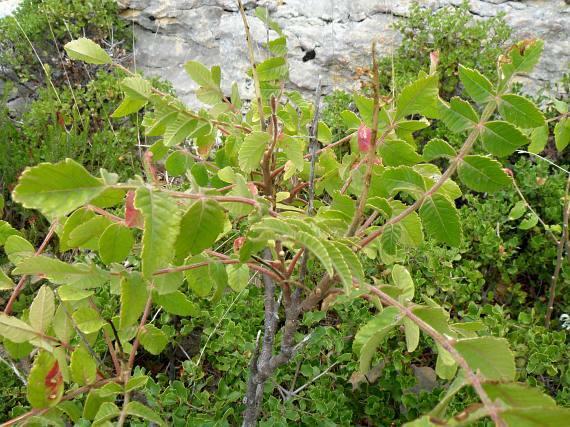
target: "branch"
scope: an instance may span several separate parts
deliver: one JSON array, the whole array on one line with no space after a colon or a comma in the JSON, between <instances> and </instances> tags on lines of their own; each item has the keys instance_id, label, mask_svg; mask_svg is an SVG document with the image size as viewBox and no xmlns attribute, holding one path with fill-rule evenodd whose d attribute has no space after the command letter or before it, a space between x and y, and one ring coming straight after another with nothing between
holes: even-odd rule
<instances>
[{"instance_id":1,"label":"branch","mask_svg":"<svg viewBox=\"0 0 570 427\"><path fill-rule=\"evenodd\" d=\"M265 131L265 122L260 82L258 76L256 63L254 54L253 43L251 36L250 29L245 12L243 5L241 0L237 0L240 12L244 26L245 35L248 49L248 55L250 63L252 67L252 75L254 82L257 103L258 109L258 113L262 130Z\"/></svg>"},{"instance_id":2,"label":"branch","mask_svg":"<svg viewBox=\"0 0 570 427\"><path fill-rule=\"evenodd\" d=\"M475 390L486 409L488 414L497 426L506 427L506 423L500 418L500 409L490 398L483 388L479 377L470 367L467 362L459 352L455 349L453 341L447 338L438 332L430 325L414 314L412 310L404 306L398 301L382 291L372 286L368 286L368 290L377 296L386 304L396 307L402 315L406 316L450 354L456 363L463 369L468 380Z\"/></svg>"},{"instance_id":3,"label":"branch","mask_svg":"<svg viewBox=\"0 0 570 427\"><path fill-rule=\"evenodd\" d=\"M550 324L552 313L554 309L554 305L556 293L556 288L560 273L564 254L564 248L567 243L568 233L568 228L570 213L569 199L570 183L570 175L567 180L565 192L565 198L563 214L563 226L562 235L558 243L556 263L554 273L552 277L549 293L548 307L545 318L545 327L548 328Z\"/></svg>"},{"instance_id":4,"label":"branch","mask_svg":"<svg viewBox=\"0 0 570 427\"><path fill-rule=\"evenodd\" d=\"M372 56L373 78L374 97L373 120L371 134L371 144L368 150L366 161L366 172L365 172L363 188L355 214L347 232L347 237L352 237L357 230L364 212L370 187L373 168L376 157L376 152L378 132L378 128L380 105L380 94L378 68L376 57L376 43L372 42ZM378 144L381 145L386 137L393 129L393 125L390 125L384 132Z\"/></svg>"},{"instance_id":5,"label":"branch","mask_svg":"<svg viewBox=\"0 0 570 427\"><path fill-rule=\"evenodd\" d=\"M399 214L389 220L377 230L361 240L358 244L358 250L361 250L382 234L386 227L397 223L405 218L412 213L419 209L425 200L439 190L450 177L454 174L464 157L470 152L478 137L485 123L491 116L495 110L496 106L494 103L488 103L483 112L479 124L471 131L457 156L437 182L425 193L418 198L413 204L409 206Z\"/></svg>"}]
</instances>

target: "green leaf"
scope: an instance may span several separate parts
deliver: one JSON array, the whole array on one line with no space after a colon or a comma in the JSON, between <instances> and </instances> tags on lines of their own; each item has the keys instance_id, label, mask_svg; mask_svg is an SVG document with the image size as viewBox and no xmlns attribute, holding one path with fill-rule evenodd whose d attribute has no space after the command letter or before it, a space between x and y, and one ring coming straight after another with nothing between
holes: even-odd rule
<instances>
[{"instance_id":1,"label":"green leaf","mask_svg":"<svg viewBox=\"0 0 570 427\"><path fill-rule=\"evenodd\" d=\"M422 155L425 161L431 161L437 158L443 157L452 158L456 156L456 152L454 148L445 141L439 138L435 138L430 140L423 149L423 153Z\"/></svg>"},{"instance_id":2,"label":"green leaf","mask_svg":"<svg viewBox=\"0 0 570 427\"><path fill-rule=\"evenodd\" d=\"M101 215L96 215L96 216L75 227L69 234L69 238L67 242L69 246L74 248L76 247L85 249L98 250L99 248L99 240L105 229L112 223L109 219Z\"/></svg>"},{"instance_id":3,"label":"green leaf","mask_svg":"<svg viewBox=\"0 0 570 427\"><path fill-rule=\"evenodd\" d=\"M537 128L533 129L530 138L531 141L527 151L536 154L540 153L545 147L548 141L549 131L548 126L544 126Z\"/></svg>"},{"instance_id":4,"label":"green leaf","mask_svg":"<svg viewBox=\"0 0 570 427\"><path fill-rule=\"evenodd\" d=\"M439 194L434 194L426 198L420 209L420 216L425 229L428 235L439 241L456 247L460 245L462 236L460 220L456 209L454 203L445 197Z\"/></svg>"},{"instance_id":5,"label":"green leaf","mask_svg":"<svg viewBox=\"0 0 570 427\"><path fill-rule=\"evenodd\" d=\"M516 383L486 383L482 386L492 401L499 400L509 407L514 408L530 408L534 407L545 408L556 408L556 402L549 396L543 393L537 388L531 387L526 384Z\"/></svg>"},{"instance_id":6,"label":"green leaf","mask_svg":"<svg viewBox=\"0 0 570 427\"><path fill-rule=\"evenodd\" d=\"M570 118L567 117L560 120L555 126L554 132L555 140L556 147L558 151L563 151L567 147L570 142Z\"/></svg>"},{"instance_id":7,"label":"green leaf","mask_svg":"<svg viewBox=\"0 0 570 427\"><path fill-rule=\"evenodd\" d=\"M76 332L71 319L69 317L63 304L60 304L56 311L52 324L55 336L59 339L64 342L68 342L74 337Z\"/></svg>"},{"instance_id":8,"label":"green leaf","mask_svg":"<svg viewBox=\"0 0 570 427\"><path fill-rule=\"evenodd\" d=\"M47 216L63 216L83 205L102 193L105 187L101 181L94 177L81 165L70 159L66 159L56 164L46 163L30 168L26 168L20 178L16 187L13 192L13 199L28 209L37 209Z\"/></svg>"},{"instance_id":9,"label":"green leaf","mask_svg":"<svg viewBox=\"0 0 570 427\"><path fill-rule=\"evenodd\" d=\"M21 235L21 233L12 227L8 222L1 220L0 221L0 246L4 245L8 237L12 236L13 235Z\"/></svg>"},{"instance_id":10,"label":"green leaf","mask_svg":"<svg viewBox=\"0 0 570 427\"><path fill-rule=\"evenodd\" d=\"M22 261L35 255L35 249L32 244L22 237L18 235L10 235L6 240L4 250L8 258L13 264L18 265Z\"/></svg>"},{"instance_id":11,"label":"green leaf","mask_svg":"<svg viewBox=\"0 0 570 427\"><path fill-rule=\"evenodd\" d=\"M450 102L449 106L442 102L440 110L441 119L450 130L454 133L459 133L472 128L480 121L478 115L469 103L457 97L453 97Z\"/></svg>"},{"instance_id":12,"label":"green leaf","mask_svg":"<svg viewBox=\"0 0 570 427\"><path fill-rule=\"evenodd\" d=\"M194 164L192 157L185 151L175 151L169 155L165 162L165 167L169 175L174 176L181 176L185 174Z\"/></svg>"},{"instance_id":13,"label":"green leaf","mask_svg":"<svg viewBox=\"0 0 570 427\"><path fill-rule=\"evenodd\" d=\"M45 275L52 283L69 285L74 284L80 289L84 289L97 287L109 280L109 273L99 269L95 265L75 264L68 264L57 259L47 257L42 255L26 259L20 262L17 267L13 270L13 274L38 275Z\"/></svg>"},{"instance_id":14,"label":"green leaf","mask_svg":"<svg viewBox=\"0 0 570 427\"><path fill-rule=\"evenodd\" d=\"M72 301L80 301L93 295L95 293L90 290L86 290L78 288L72 285L63 285L58 288L58 295L61 300L65 302Z\"/></svg>"},{"instance_id":15,"label":"green leaf","mask_svg":"<svg viewBox=\"0 0 570 427\"><path fill-rule=\"evenodd\" d=\"M127 393L134 390L142 388L146 385L149 379L149 377L145 375L136 375L138 376L131 377L125 386L125 392Z\"/></svg>"},{"instance_id":16,"label":"green leaf","mask_svg":"<svg viewBox=\"0 0 570 427\"><path fill-rule=\"evenodd\" d=\"M418 326L414 322L407 318L403 318L403 323L405 332L406 346L409 353L413 352L418 347L420 335L420 330Z\"/></svg>"},{"instance_id":17,"label":"green leaf","mask_svg":"<svg viewBox=\"0 0 570 427\"><path fill-rule=\"evenodd\" d=\"M81 208L72 213L65 221L62 231L58 233L59 237L59 249L63 252L68 250L72 248L69 243L71 233L76 228L90 220L95 217L95 213L92 211L85 208Z\"/></svg>"},{"instance_id":18,"label":"green leaf","mask_svg":"<svg viewBox=\"0 0 570 427\"><path fill-rule=\"evenodd\" d=\"M198 62L194 61L189 61L184 64L184 69L188 74L198 85L208 87L217 87L217 86L213 79L212 74L209 69L202 64Z\"/></svg>"},{"instance_id":19,"label":"green leaf","mask_svg":"<svg viewBox=\"0 0 570 427\"><path fill-rule=\"evenodd\" d=\"M195 255L210 247L215 242L219 235L223 232L226 219L224 211L218 203L214 201L201 199L194 202L183 216L180 223L180 233L176 241L175 250L177 259L183 259L190 255Z\"/></svg>"},{"instance_id":20,"label":"green leaf","mask_svg":"<svg viewBox=\"0 0 570 427\"><path fill-rule=\"evenodd\" d=\"M526 212L527 208L527 206L525 202L521 200L516 203L510 211L508 216L509 220L515 220L521 218L524 213Z\"/></svg>"},{"instance_id":21,"label":"green leaf","mask_svg":"<svg viewBox=\"0 0 570 427\"><path fill-rule=\"evenodd\" d=\"M140 342L143 347L150 353L154 355L160 354L165 348L168 343L168 338L164 332L154 326L154 325L149 324L145 325L143 330L140 334Z\"/></svg>"},{"instance_id":22,"label":"green leaf","mask_svg":"<svg viewBox=\"0 0 570 427\"><path fill-rule=\"evenodd\" d=\"M68 42L64 47L70 58L83 61L90 64L108 64L112 63L111 57L98 45L89 39L85 38L81 38Z\"/></svg>"},{"instance_id":23,"label":"green leaf","mask_svg":"<svg viewBox=\"0 0 570 427\"><path fill-rule=\"evenodd\" d=\"M503 73L502 80L503 83L507 82L510 78L516 74L526 73L530 73L534 68L540 59L544 44L543 40L538 40L524 40L518 43L511 48L506 56L501 57L499 63Z\"/></svg>"},{"instance_id":24,"label":"green leaf","mask_svg":"<svg viewBox=\"0 0 570 427\"><path fill-rule=\"evenodd\" d=\"M545 126L546 122L544 116L538 108L529 100L521 96L512 94L506 94L501 96L498 106L498 110L504 119L523 129L535 128Z\"/></svg>"},{"instance_id":25,"label":"green leaf","mask_svg":"<svg viewBox=\"0 0 570 427\"><path fill-rule=\"evenodd\" d=\"M69 401L60 402L57 406L57 408L66 414L70 419L73 423L77 423L81 417L81 411L80 407L77 403Z\"/></svg>"},{"instance_id":26,"label":"green leaf","mask_svg":"<svg viewBox=\"0 0 570 427\"><path fill-rule=\"evenodd\" d=\"M122 278L121 282L120 299L121 303L120 310L120 321L119 326L121 330L132 325L136 324L143 312L148 298L148 290L145 282L139 274L132 274Z\"/></svg>"},{"instance_id":27,"label":"green leaf","mask_svg":"<svg viewBox=\"0 0 570 427\"><path fill-rule=\"evenodd\" d=\"M345 260L342 252L337 248L335 243L328 241L322 241L326 248L334 264L335 269L340 277L342 283L346 294L348 295L353 289L352 272L348 264Z\"/></svg>"},{"instance_id":28,"label":"green leaf","mask_svg":"<svg viewBox=\"0 0 570 427\"><path fill-rule=\"evenodd\" d=\"M522 230L528 230L536 226L539 220L538 216L533 213L531 213L520 223L518 228Z\"/></svg>"},{"instance_id":29,"label":"green leaf","mask_svg":"<svg viewBox=\"0 0 570 427\"><path fill-rule=\"evenodd\" d=\"M395 119L398 120L407 116L418 113L423 114L425 110L435 109L438 97L438 77L434 74L417 80L404 88L398 98L396 102L397 109Z\"/></svg>"},{"instance_id":30,"label":"green leaf","mask_svg":"<svg viewBox=\"0 0 570 427\"><path fill-rule=\"evenodd\" d=\"M141 418L150 422L151 423L157 424L160 426L165 426L166 424L154 411L141 403L136 401L132 401L127 404L126 409L126 414L136 417Z\"/></svg>"},{"instance_id":31,"label":"green leaf","mask_svg":"<svg viewBox=\"0 0 570 427\"><path fill-rule=\"evenodd\" d=\"M426 186L423 177L411 167L407 166L400 166L395 168L386 168L380 176L377 184L373 182L373 186L377 188L379 195L384 196L393 196L400 192L406 192L416 197L422 194L426 191Z\"/></svg>"},{"instance_id":32,"label":"green leaf","mask_svg":"<svg viewBox=\"0 0 570 427\"><path fill-rule=\"evenodd\" d=\"M97 311L92 308L88 306L83 306L76 311L72 316L75 322L78 329L85 334L91 334L97 332L104 326L107 324L105 320L103 320Z\"/></svg>"},{"instance_id":33,"label":"green leaf","mask_svg":"<svg viewBox=\"0 0 570 427\"><path fill-rule=\"evenodd\" d=\"M124 117L137 112L147 104L146 100L137 99L133 99L126 97L117 108L111 115L112 118L119 118Z\"/></svg>"},{"instance_id":34,"label":"green leaf","mask_svg":"<svg viewBox=\"0 0 570 427\"><path fill-rule=\"evenodd\" d=\"M459 167L458 172L461 181L467 186L473 190L481 192L487 192L491 193L511 186L511 179L503 170L500 163L495 160L486 157L475 155L465 157Z\"/></svg>"},{"instance_id":35,"label":"green leaf","mask_svg":"<svg viewBox=\"0 0 570 427\"><path fill-rule=\"evenodd\" d=\"M256 68L259 81L261 82L286 79L288 75L288 66L286 61L284 57L274 57L268 59L261 63L257 64Z\"/></svg>"},{"instance_id":36,"label":"green leaf","mask_svg":"<svg viewBox=\"0 0 570 427\"><path fill-rule=\"evenodd\" d=\"M135 203L135 207L141 211L144 219L144 228L142 240L142 249L141 253L143 277L148 280L157 269L167 267L174 254L172 249L179 233L180 221L180 211L175 201L166 194L143 187L136 190Z\"/></svg>"},{"instance_id":37,"label":"green leaf","mask_svg":"<svg viewBox=\"0 0 570 427\"><path fill-rule=\"evenodd\" d=\"M515 365L514 356L509 348L509 344L506 339L488 336L484 337L470 338L458 340L455 345L456 350L464 357L472 370L480 370L481 374L488 380L503 381L513 381L515 377Z\"/></svg>"},{"instance_id":38,"label":"green leaf","mask_svg":"<svg viewBox=\"0 0 570 427\"><path fill-rule=\"evenodd\" d=\"M124 78L121 82L121 87L125 93L126 97L135 100L147 100L151 94L152 86L147 80L137 75L138 76Z\"/></svg>"},{"instance_id":39,"label":"green leaf","mask_svg":"<svg viewBox=\"0 0 570 427\"><path fill-rule=\"evenodd\" d=\"M15 343L23 343L32 340L37 336L37 332L29 325L25 322L15 317L0 313L0 335Z\"/></svg>"},{"instance_id":40,"label":"green leaf","mask_svg":"<svg viewBox=\"0 0 570 427\"><path fill-rule=\"evenodd\" d=\"M115 403L109 402L103 402L99 408L94 418L92 426L95 427L107 427L110 420L116 418L120 415L121 411L120 410Z\"/></svg>"},{"instance_id":41,"label":"green leaf","mask_svg":"<svg viewBox=\"0 0 570 427\"><path fill-rule=\"evenodd\" d=\"M465 67L461 65L459 67L459 77L466 91L473 100L479 104L484 104L494 97L496 90L491 82L484 76L476 70Z\"/></svg>"},{"instance_id":42,"label":"green leaf","mask_svg":"<svg viewBox=\"0 0 570 427\"><path fill-rule=\"evenodd\" d=\"M279 37L273 40L269 41L268 46L269 49L272 54L276 56L286 56L287 54L287 39L284 35L283 37Z\"/></svg>"},{"instance_id":43,"label":"green leaf","mask_svg":"<svg viewBox=\"0 0 570 427\"><path fill-rule=\"evenodd\" d=\"M370 367L371 360L379 346L388 332L400 322L400 315L398 309L394 307L388 307L359 329L355 336L353 343L353 350L359 357L359 371L362 373L367 373Z\"/></svg>"},{"instance_id":44,"label":"green leaf","mask_svg":"<svg viewBox=\"0 0 570 427\"><path fill-rule=\"evenodd\" d=\"M421 155L417 154L413 146L402 140L389 140L380 146L379 152L385 165L389 166L412 165L424 161Z\"/></svg>"},{"instance_id":45,"label":"green leaf","mask_svg":"<svg viewBox=\"0 0 570 427\"><path fill-rule=\"evenodd\" d=\"M15 285L11 278L7 275L6 274L2 268L0 268L0 291L3 290L9 290L14 289Z\"/></svg>"},{"instance_id":46,"label":"green leaf","mask_svg":"<svg viewBox=\"0 0 570 427\"><path fill-rule=\"evenodd\" d=\"M560 427L567 424L570 415L570 411L568 408L556 407L539 408L535 407L533 408L518 408L501 411L501 418L506 422L509 427Z\"/></svg>"},{"instance_id":47,"label":"green leaf","mask_svg":"<svg viewBox=\"0 0 570 427\"><path fill-rule=\"evenodd\" d=\"M318 121L318 140L324 144L326 145L332 142L332 133L330 129L326 123L322 121Z\"/></svg>"},{"instance_id":48,"label":"green leaf","mask_svg":"<svg viewBox=\"0 0 570 427\"><path fill-rule=\"evenodd\" d=\"M401 302L411 301L413 299L415 288L413 280L408 270L404 267L398 264L393 266L391 275L394 283L398 288L402 289L402 293L401 293L399 298Z\"/></svg>"},{"instance_id":49,"label":"green leaf","mask_svg":"<svg viewBox=\"0 0 570 427\"><path fill-rule=\"evenodd\" d=\"M99 249L99 253L102 262L108 265L115 262L122 262L129 254L134 243L134 239L132 230L118 223L115 223L110 225L105 229L100 238L98 243Z\"/></svg>"},{"instance_id":50,"label":"green leaf","mask_svg":"<svg viewBox=\"0 0 570 427\"><path fill-rule=\"evenodd\" d=\"M361 121L355 113L349 110L345 110L340 113L340 114L343 124L349 129L356 129L360 126L361 122Z\"/></svg>"},{"instance_id":51,"label":"green leaf","mask_svg":"<svg viewBox=\"0 0 570 427\"><path fill-rule=\"evenodd\" d=\"M482 132L481 137L485 149L495 156L504 157L512 154L515 150L521 146L529 143L528 138L518 129L508 122L500 121L492 121L486 123Z\"/></svg>"},{"instance_id":52,"label":"green leaf","mask_svg":"<svg viewBox=\"0 0 570 427\"><path fill-rule=\"evenodd\" d=\"M45 285L40 288L30 306L29 319L30 326L41 333L45 333L52 322L55 314L55 300L53 291L46 285Z\"/></svg>"},{"instance_id":53,"label":"green leaf","mask_svg":"<svg viewBox=\"0 0 570 427\"><path fill-rule=\"evenodd\" d=\"M298 171L303 171L305 163L304 158L304 143L301 139L297 139L287 135L283 135L279 140L279 147L282 148L288 160L290 160Z\"/></svg>"},{"instance_id":54,"label":"green leaf","mask_svg":"<svg viewBox=\"0 0 570 427\"><path fill-rule=\"evenodd\" d=\"M176 119L174 120L170 119L166 125L164 133L164 138L163 142L166 147L174 146L184 141L189 134L193 131L197 125L197 120L187 117L182 114L177 114Z\"/></svg>"},{"instance_id":55,"label":"green leaf","mask_svg":"<svg viewBox=\"0 0 570 427\"><path fill-rule=\"evenodd\" d=\"M326 248L320 240L314 236L304 231L300 231L295 234L295 239L315 256L320 261L327 272L330 276L334 276L334 269L333 262Z\"/></svg>"},{"instance_id":56,"label":"green leaf","mask_svg":"<svg viewBox=\"0 0 570 427\"><path fill-rule=\"evenodd\" d=\"M269 134L265 132L254 131L247 135L242 144L239 150L238 156L239 166L243 172L248 173L258 168L264 153L270 140Z\"/></svg>"},{"instance_id":57,"label":"green leaf","mask_svg":"<svg viewBox=\"0 0 570 427\"><path fill-rule=\"evenodd\" d=\"M181 291L174 291L176 292L159 295L157 294L153 296L153 302L158 305L159 305L168 313L180 316L186 316L199 317L201 313L199 307L188 299Z\"/></svg>"},{"instance_id":58,"label":"green leaf","mask_svg":"<svg viewBox=\"0 0 570 427\"><path fill-rule=\"evenodd\" d=\"M35 360L28 377L27 398L33 408L49 408L57 405L63 396L64 388L63 378L60 370L58 362L53 355L45 351L41 351Z\"/></svg>"},{"instance_id":59,"label":"green leaf","mask_svg":"<svg viewBox=\"0 0 570 427\"><path fill-rule=\"evenodd\" d=\"M184 280L184 276L183 272L178 271L174 271L167 274L161 274L153 276L154 288L158 294L168 294L173 292L180 288Z\"/></svg>"},{"instance_id":60,"label":"green leaf","mask_svg":"<svg viewBox=\"0 0 570 427\"><path fill-rule=\"evenodd\" d=\"M247 287L249 280L249 270L247 265L241 264L235 264L231 265L227 265L226 268L228 280L229 285L234 291L239 292Z\"/></svg>"},{"instance_id":61,"label":"green leaf","mask_svg":"<svg viewBox=\"0 0 570 427\"><path fill-rule=\"evenodd\" d=\"M164 134L168 125L175 121L178 116L178 112L169 110L163 111L159 111L155 110L152 114L147 111L142 122L142 123L145 128L145 135L150 136L159 136Z\"/></svg>"},{"instance_id":62,"label":"green leaf","mask_svg":"<svg viewBox=\"0 0 570 427\"><path fill-rule=\"evenodd\" d=\"M94 383L96 379L97 369L96 363L91 356L86 348L82 346L78 346L73 352L71 356L70 366L71 376L72 380L80 385L88 385Z\"/></svg>"}]
</instances>

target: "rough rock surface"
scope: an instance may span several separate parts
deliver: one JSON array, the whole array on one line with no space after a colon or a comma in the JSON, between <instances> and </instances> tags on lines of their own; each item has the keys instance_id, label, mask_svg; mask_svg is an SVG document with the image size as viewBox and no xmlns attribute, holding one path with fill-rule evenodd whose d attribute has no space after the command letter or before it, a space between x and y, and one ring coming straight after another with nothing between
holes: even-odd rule
<instances>
[{"instance_id":1,"label":"rough rock surface","mask_svg":"<svg viewBox=\"0 0 570 427\"><path fill-rule=\"evenodd\" d=\"M291 82L301 90L313 90L320 74L325 88L341 87L349 90L354 84L354 71L357 66L368 65L370 41L375 38L381 51L386 54L398 43L398 34L389 26L396 18L406 16L411 0L390 1L386 0L256 0L244 2L249 15L257 5L268 6L272 16L284 29L288 37ZM221 64L226 90L234 79L240 84L241 92L251 96L251 83L244 78L248 63L242 22L234 0L119 0L123 17L134 22L136 35L136 63L147 73L164 77L172 81L179 95L187 101L193 102L192 93L194 86L183 70L183 63L191 58L209 65ZM569 70L570 50L570 8L564 0L534 0L520 1L498 0L471 0L471 13L484 18L505 12L507 21L514 28L515 38L542 37L546 43L546 54L529 82L537 87L548 81L556 81ZM255 40L261 43L266 37L265 29L259 20L251 18L250 23ZM423 0L424 5L435 9L450 4L459 4L462 0ZM260 48L257 57L263 57Z\"/></svg>"},{"instance_id":2,"label":"rough rock surface","mask_svg":"<svg viewBox=\"0 0 570 427\"><path fill-rule=\"evenodd\" d=\"M397 17L405 17L412 0L243 0L249 15L259 5L269 7L272 16L284 29L288 36L289 56L292 83L300 90L314 91L319 74L322 78L325 91L338 87L351 90L355 84L353 78L356 67L368 65L370 41L375 38L382 53L387 54L398 42L398 35L390 26ZM248 63L242 22L234 0L118 0L122 17L133 22L136 35L136 65L149 75L157 75L172 81L179 95L188 102L193 102L193 84L183 70L183 64L190 59L197 60L209 65L222 65L225 90L229 88L234 80L239 83L241 92L247 97L253 95L251 82L244 78ZM530 78L530 87L540 87L546 82L555 82L570 70L570 0L470 0L472 13L483 18L504 12L508 23L514 28L514 39L540 37L546 41L546 50L540 64ZM265 29L259 20L251 18L250 23L254 37L259 43L266 39ZM459 4L463 0L419 0L425 6L435 9L451 4ZM0 16L11 12L19 0L0 0ZM260 59L263 54L260 47L257 54Z\"/></svg>"}]
</instances>

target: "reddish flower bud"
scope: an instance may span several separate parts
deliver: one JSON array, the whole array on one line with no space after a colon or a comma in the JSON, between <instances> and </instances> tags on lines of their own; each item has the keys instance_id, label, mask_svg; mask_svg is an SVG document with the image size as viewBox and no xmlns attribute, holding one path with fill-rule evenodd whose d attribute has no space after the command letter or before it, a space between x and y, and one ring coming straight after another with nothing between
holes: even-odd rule
<instances>
[{"instance_id":1,"label":"reddish flower bud","mask_svg":"<svg viewBox=\"0 0 570 427\"><path fill-rule=\"evenodd\" d=\"M358 132L358 142L359 150L362 152L368 152L371 146L371 129L367 127L363 122L359 127Z\"/></svg>"},{"instance_id":2,"label":"reddish flower bud","mask_svg":"<svg viewBox=\"0 0 570 427\"><path fill-rule=\"evenodd\" d=\"M511 169L507 168L503 168L503 171L508 175L511 177L514 177L513 171Z\"/></svg>"},{"instance_id":3,"label":"reddish flower bud","mask_svg":"<svg viewBox=\"0 0 570 427\"><path fill-rule=\"evenodd\" d=\"M238 254L241 248L245 242L246 238L243 236L241 236L234 240L233 246L234 252L234 253Z\"/></svg>"},{"instance_id":4,"label":"reddish flower bud","mask_svg":"<svg viewBox=\"0 0 570 427\"><path fill-rule=\"evenodd\" d=\"M257 186L252 182L248 182L247 184L248 188L253 196L257 196L259 193Z\"/></svg>"}]
</instances>

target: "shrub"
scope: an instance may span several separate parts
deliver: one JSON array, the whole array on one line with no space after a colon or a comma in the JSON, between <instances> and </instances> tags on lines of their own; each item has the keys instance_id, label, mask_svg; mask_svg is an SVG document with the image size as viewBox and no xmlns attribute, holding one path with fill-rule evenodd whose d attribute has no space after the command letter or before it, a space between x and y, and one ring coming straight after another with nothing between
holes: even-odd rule
<instances>
[{"instance_id":1,"label":"shrub","mask_svg":"<svg viewBox=\"0 0 570 427\"><path fill-rule=\"evenodd\" d=\"M459 67L459 76L473 102L454 97L449 104L438 97L438 75L422 72L390 102L382 100L374 44L372 48L373 97L354 96L358 113L342 111L350 134L332 146L332 133L316 114L316 107L296 93L282 91L287 72L282 31L261 8L255 13L277 36L266 45L273 56L256 65L253 44L245 24L256 98L245 116L236 86L228 99L221 90L221 69L189 61L184 68L200 87L197 93L205 108L195 112L133 72L120 82L125 98L112 115L115 119L144 111L145 135L161 137L144 155L144 175L124 179L103 168L96 177L72 159L26 168L12 193L14 201L41 212L52 224L38 251L7 223L1 223L4 248L12 268L2 281L13 286L11 276L20 277L0 318L0 333L12 357L26 356L37 347L26 395L33 409L21 416L22 421L39 416L101 423L135 417L164 426L156 385L167 385L160 374L151 382L152 364L144 367L136 355L147 354L161 358L172 340L192 335L196 320L207 318L224 296L253 298L249 306L264 323L255 341L209 339L203 345L177 343L188 359L179 375L195 382L196 401L206 406L213 384L220 396L235 403L242 395L243 425L255 425L266 401L266 423L300 420L290 407L277 405L278 392L287 396L287 389L273 381L289 383L290 373L277 369L288 365L303 350L322 358L322 348L343 350L341 342L318 325L331 306L364 304L365 310L352 318L354 382L366 382L366 376L380 369L378 394L363 396L365 420L418 419L410 425L439 425L457 414L461 421L474 422L489 418L499 426L537 415L543 424L557 426L569 415L545 394L517 383L515 359L505 338L491 335L480 320L467 321L421 292L405 264L423 242L462 247L462 225L456 202L463 194L452 178L456 172L464 186L479 193L495 193L510 187L513 181L495 157L506 157L531 140L523 133L546 125L544 116L532 102L510 92L510 83L518 73L531 71L542 51L542 41L526 40L509 49L494 83L472 68ZM435 376L454 384L422 405L408 390L416 383L412 375L402 375L406 350ZM315 409L306 419L308 424L321 424L332 410L343 424L353 417L344 405L335 406L335 392L322 387L309 390ZM425 116L440 119L453 133L466 135L459 152L442 139L430 140L419 155L413 133L428 126ZM123 70L100 46L83 37L65 45L70 58ZM184 424L185 408L176 409L176 392L185 398L184 382L173 381L164 397L170 408L168 422ZM250 358L247 380L232 390L221 372L244 372L233 353L245 350ZM231 337L251 336L251 327L228 322L222 328ZM224 353L213 361L202 358L209 344L221 347ZM309 364L298 370L308 384L320 371ZM350 148L338 157L331 148L350 141ZM57 234L59 256L47 244ZM444 158L448 165L445 171L431 160ZM485 155L471 153L475 144L482 145ZM152 400L138 391L148 384ZM396 369L381 370L383 358ZM503 120L490 120L496 109ZM233 417L232 407L221 418ZM317 152L317 141L326 146ZM398 404L411 408L407 414Z\"/></svg>"}]
</instances>

